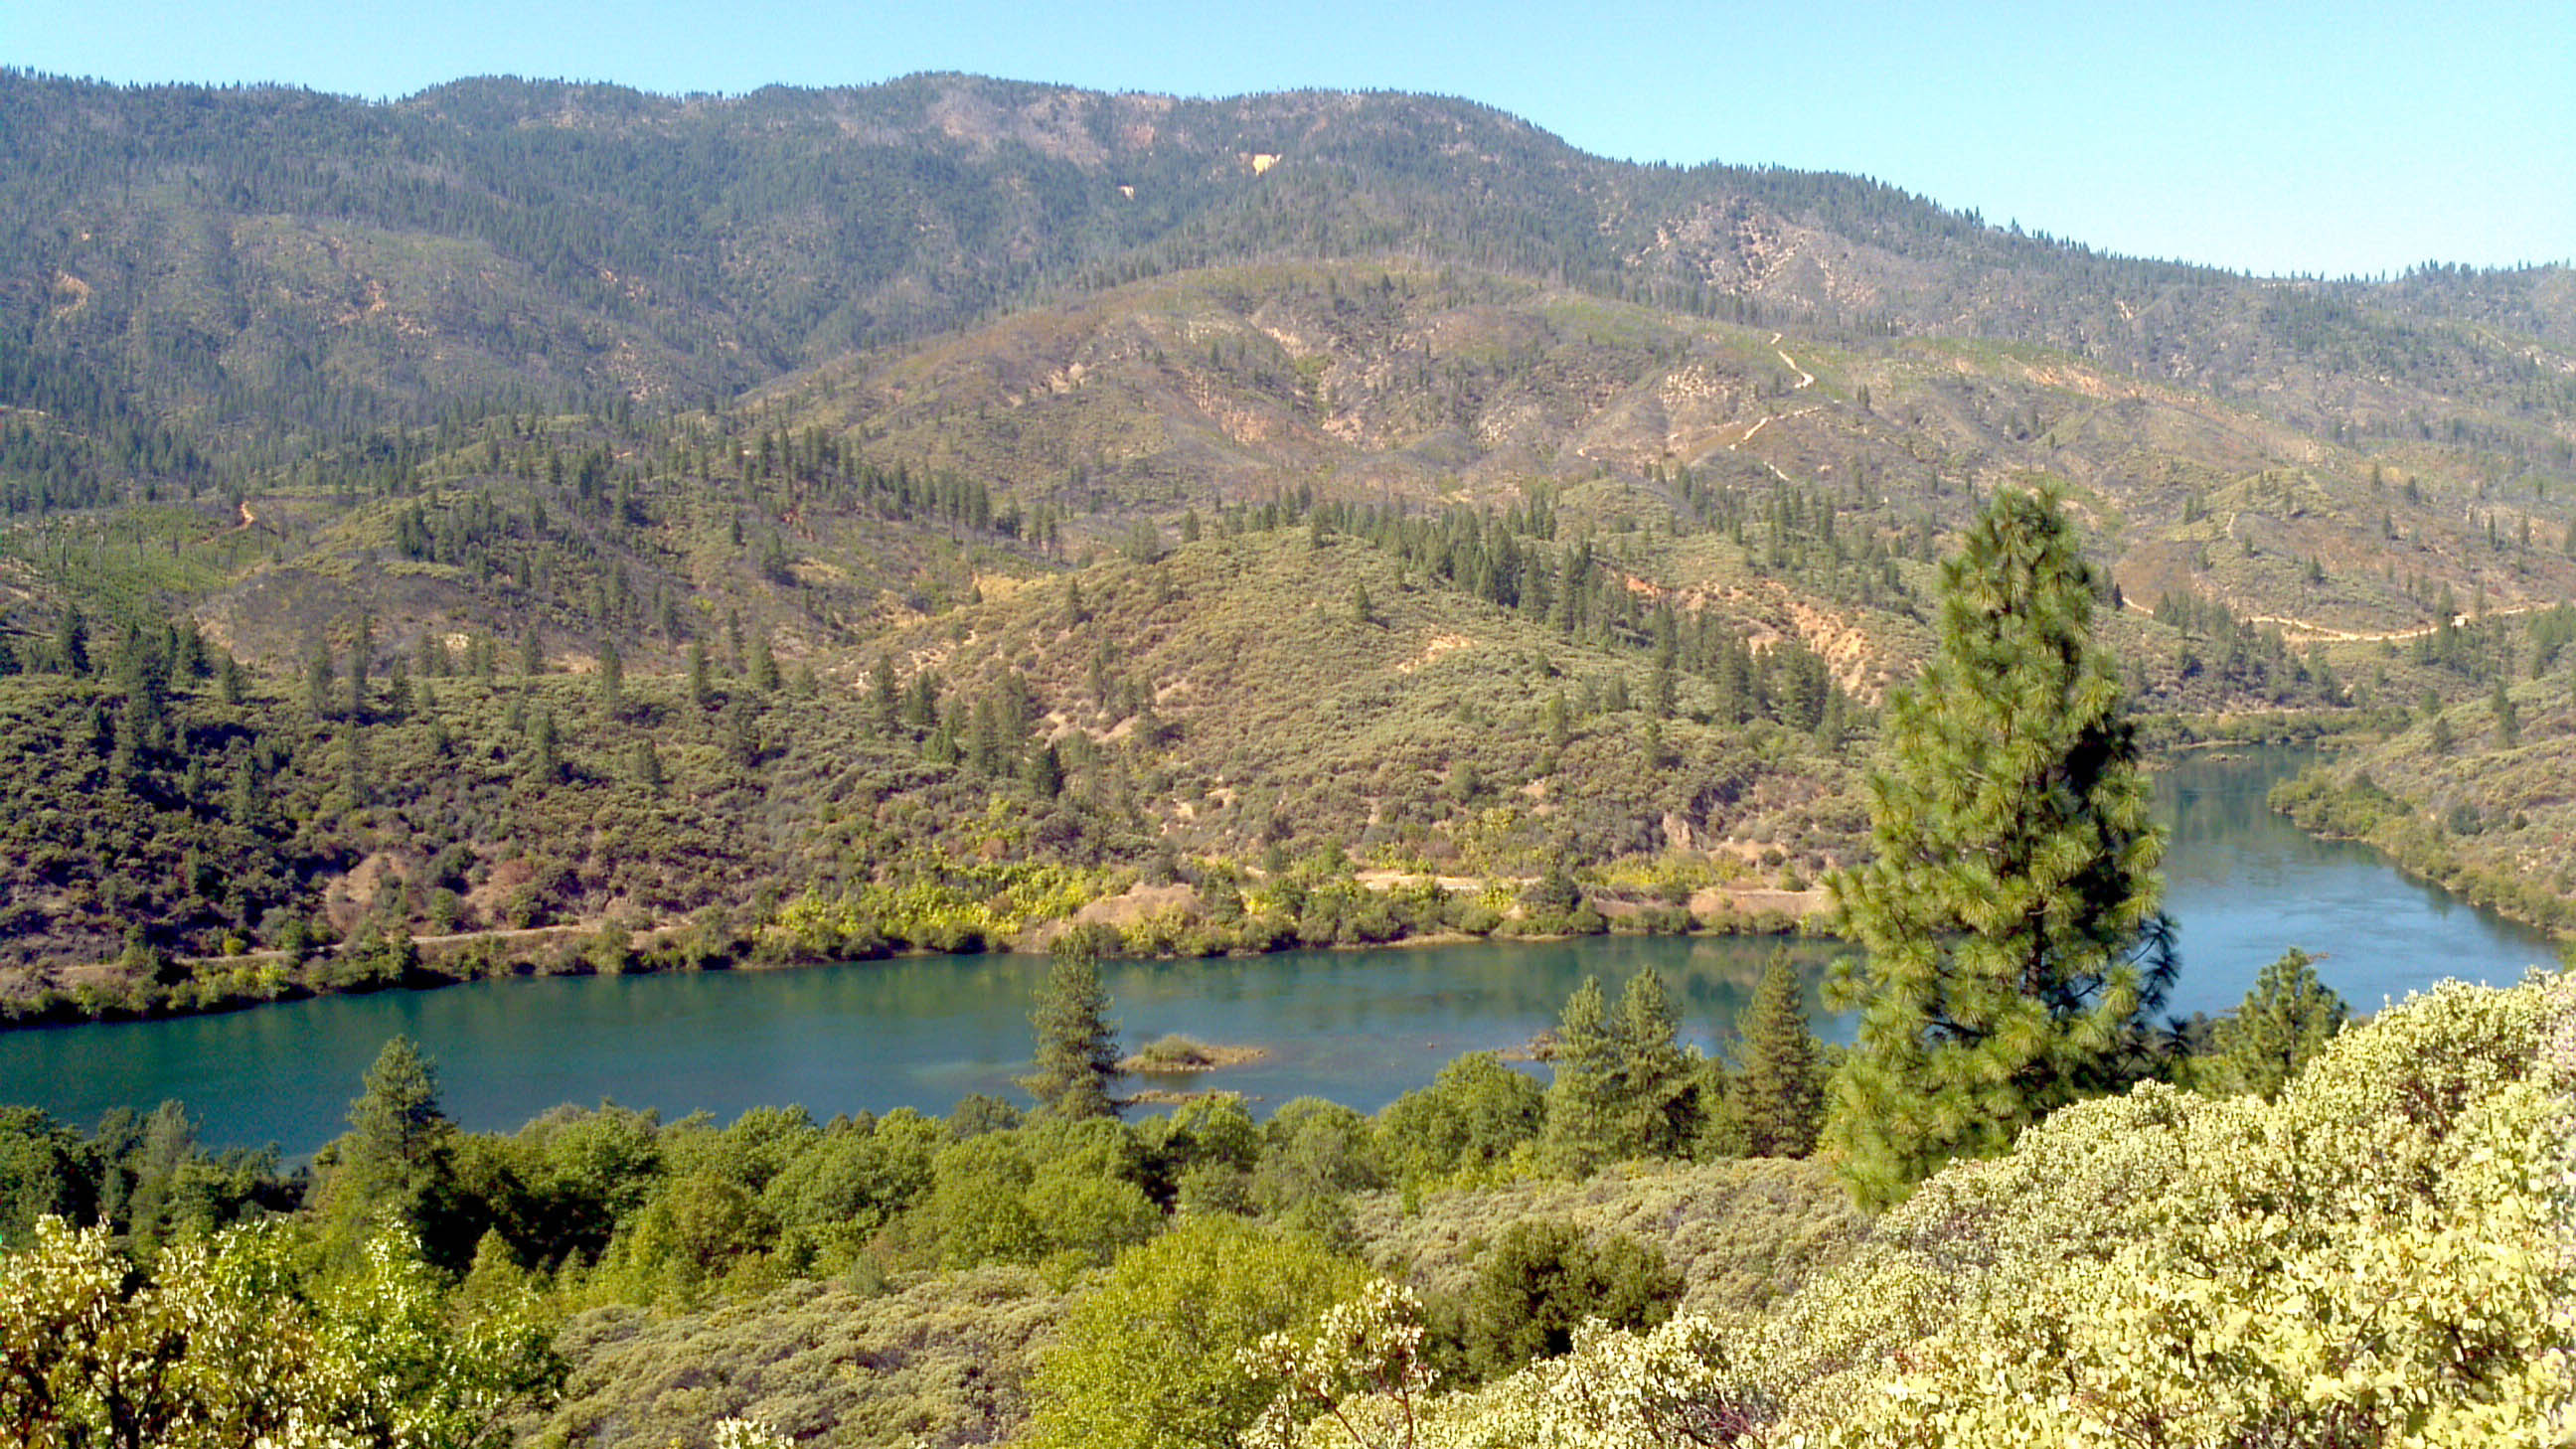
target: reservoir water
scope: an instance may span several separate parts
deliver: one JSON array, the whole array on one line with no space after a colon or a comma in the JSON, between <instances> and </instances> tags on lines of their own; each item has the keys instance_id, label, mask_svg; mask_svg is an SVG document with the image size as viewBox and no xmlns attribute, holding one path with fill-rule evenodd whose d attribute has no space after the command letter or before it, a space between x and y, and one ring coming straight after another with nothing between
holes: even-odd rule
<instances>
[{"instance_id":1,"label":"reservoir water","mask_svg":"<svg viewBox=\"0 0 2576 1449\"><path fill-rule=\"evenodd\" d=\"M942 1113L970 1091L1009 1096L1029 1054L1028 1004L1047 963L1036 956L908 958L793 971L507 980L428 991L317 999L223 1016L0 1033L0 1102L33 1104L84 1126L108 1108L183 1100L213 1147L276 1143L292 1158L340 1132L361 1075L388 1036L408 1032L440 1063L448 1112L469 1129L509 1129L555 1103L603 1101L728 1118L753 1105L800 1103L816 1115L907 1106ZM1362 952L1304 952L1212 961L1107 963L1103 973L1131 1047L1170 1032L1267 1048L1267 1059L1202 1081L1244 1092L1266 1106L1311 1093L1373 1111L1465 1051L1516 1046L1547 1025L1585 974L1614 984L1644 966L1661 972L1692 1039L1711 1046L1741 1008L1776 941L1615 937L1547 944L1499 943ZM2231 1010L2263 966L2294 945L2320 957L2319 973L2360 1012L2449 976L2505 984L2556 953L2548 938L2403 877L2367 847L2313 840L2264 808L2265 791L2306 757L2292 750L2189 756L2156 777L2161 816L2171 829L2166 905L2180 922L2184 970L2169 1011ZM1791 944L1814 992L1833 943ZM1848 1037L1849 1024L1818 1016L1821 1032Z\"/></svg>"}]
</instances>

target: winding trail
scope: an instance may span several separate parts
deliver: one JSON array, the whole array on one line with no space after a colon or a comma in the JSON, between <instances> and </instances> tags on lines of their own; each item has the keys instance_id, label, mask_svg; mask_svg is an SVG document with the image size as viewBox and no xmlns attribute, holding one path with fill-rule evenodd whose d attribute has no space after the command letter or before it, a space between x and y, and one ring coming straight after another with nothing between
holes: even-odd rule
<instances>
[{"instance_id":1,"label":"winding trail","mask_svg":"<svg viewBox=\"0 0 2576 1449\"><path fill-rule=\"evenodd\" d=\"M1773 422L1807 415L1824 410L1821 404L1757 418L1740 438L1725 445L1727 451L1737 451ZM1791 388L1793 392L1805 390L1817 382L1815 376L1800 367L1792 357L1779 347L1784 335L1776 331L1768 341L1782 362L1799 376ZM1765 465L1784 482L1795 482L1786 473L1766 460Z\"/></svg>"},{"instance_id":2,"label":"winding trail","mask_svg":"<svg viewBox=\"0 0 2576 1449\"><path fill-rule=\"evenodd\" d=\"M2349 631L2290 616L2242 615L2244 623L2259 625L2269 624L2282 627L2284 641L2297 643L2328 642L2346 643L2407 641L2432 635L2438 626L2430 624L2389 631ZM2550 606L2526 604L2511 607L2487 610L2482 618L2510 617L2536 612ZM2453 616L2452 628L2466 627L2480 617L2462 612ZM2127 599L2126 608L2151 616L2156 612L2153 608L2134 599Z\"/></svg>"},{"instance_id":3,"label":"winding trail","mask_svg":"<svg viewBox=\"0 0 2576 1449\"><path fill-rule=\"evenodd\" d=\"M1775 331L1769 343L1774 349L1777 356L1794 372L1798 373L1799 379L1793 386L1793 391L1803 390L1811 386L1817 379L1808 373L1788 354L1779 348L1784 334Z\"/></svg>"}]
</instances>

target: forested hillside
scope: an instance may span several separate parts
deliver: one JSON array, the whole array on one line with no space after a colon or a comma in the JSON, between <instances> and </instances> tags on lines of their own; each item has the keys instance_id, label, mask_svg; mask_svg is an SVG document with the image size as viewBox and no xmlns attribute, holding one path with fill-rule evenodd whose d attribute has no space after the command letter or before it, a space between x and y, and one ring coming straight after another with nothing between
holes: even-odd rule
<instances>
[{"instance_id":1,"label":"forested hillside","mask_svg":"<svg viewBox=\"0 0 2576 1449\"><path fill-rule=\"evenodd\" d=\"M1588 157L1516 119L1458 100L1307 93L1196 102L931 75L859 90L670 99L603 87L476 79L379 105L284 89L127 88L0 74L0 510L0 712L28 768L10 774L9 999L18 1013L173 1009L409 975L1009 940L1095 905L1142 949L1218 949L1566 919L1642 928L1769 921L1862 844L1852 783L1881 699L1924 655L1931 562L1997 488L2054 479L2088 530L2127 686L2190 733L2292 710L2340 732L2483 696L2499 667L2480 621L2537 619L2576 583L2576 304L2563 271L2426 268L2387 282L2262 279L2099 255L1856 179L1740 166L1640 167ZM392 954L364 971L327 945L365 938Z\"/></svg>"},{"instance_id":2,"label":"forested hillside","mask_svg":"<svg viewBox=\"0 0 2576 1449\"><path fill-rule=\"evenodd\" d=\"M2293 951L2225 1018L2165 1019L2174 953L2145 778L2158 745L2292 735L2343 744L2276 804L2554 929L2575 922L2576 281L2564 267L2269 279L2102 254L1854 177L1608 162L1472 102L1378 92L1174 100L933 74L868 88L663 98L605 86L478 78L379 104L282 88L124 88L0 70L0 1024L164 1015L523 972L703 970L1011 947L1049 951L1022 1102L970 1095L945 1117L760 1108L731 1123L571 1104L491 1135L449 1119L435 1063L395 1038L314 1160L202 1150L183 1104L76 1125L0 1107L0 1439L50 1445L1028 1446L2561 1445L2569 1442L2576 1004L2563 977L2433 992L2361 1022ZM1098 960L1465 937L1798 929L1854 942L1827 987L1858 1039L1820 1043L1784 951L1736 1022L1689 1023L1654 972L1576 988L1528 1069L1468 1054L1380 1111L1196 1093L1166 1116L1129 1111L1121 1054L1212 1060L1196 1042L1119 1043Z\"/></svg>"}]
</instances>

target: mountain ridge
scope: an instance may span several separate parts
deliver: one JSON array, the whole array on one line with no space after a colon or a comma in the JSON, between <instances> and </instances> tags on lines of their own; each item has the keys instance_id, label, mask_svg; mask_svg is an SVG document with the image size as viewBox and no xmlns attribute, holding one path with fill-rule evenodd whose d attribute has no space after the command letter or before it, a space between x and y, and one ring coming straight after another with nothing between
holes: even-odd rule
<instances>
[{"instance_id":1,"label":"mountain ridge","mask_svg":"<svg viewBox=\"0 0 2576 1449\"><path fill-rule=\"evenodd\" d=\"M2563 271L2422 271L2388 284L2258 281L1999 230L1875 182L1796 171L1610 163L1471 101L1321 91L1202 102L933 75L876 87L675 100L607 87L469 80L381 106L300 92L105 87L0 74L0 127L29 164L1 172L0 665L0 722L26 755L12 969L98 961L135 925L122 981L152 984L155 958L308 941L315 922L390 939L466 924L651 923L719 911L706 951L851 949L1018 934L991 851L1055 884L1050 910L1122 878L1214 872L1205 919L1153 949L1399 930L1383 913L1245 928L1226 872L1361 851L1386 870L1430 866L1680 893L1770 869L1807 880L1857 847L1851 770L1877 703L1919 663L1944 545L1997 488L2050 486L2087 530L2108 635L2144 708L2185 715L2318 711L2344 729L2472 694L2515 661L2518 628L2576 591L2575 299Z\"/></svg>"}]
</instances>

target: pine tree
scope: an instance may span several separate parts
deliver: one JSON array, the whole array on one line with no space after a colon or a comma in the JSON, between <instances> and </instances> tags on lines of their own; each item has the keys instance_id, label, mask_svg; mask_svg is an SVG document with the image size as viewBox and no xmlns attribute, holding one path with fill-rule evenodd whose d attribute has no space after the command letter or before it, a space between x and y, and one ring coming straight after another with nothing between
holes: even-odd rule
<instances>
[{"instance_id":1,"label":"pine tree","mask_svg":"<svg viewBox=\"0 0 2576 1449\"><path fill-rule=\"evenodd\" d=\"M552 709L540 709L536 714L530 732L530 744L527 768L529 779L550 785L558 780L562 773L559 732Z\"/></svg>"},{"instance_id":2,"label":"pine tree","mask_svg":"<svg viewBox=\"0 0 2576 1449\"><path fill-rule=\"evenodd\" d=\"M359 618L348 671L348 712L352 719L365 719L370 704L369 677L373 642L373 620L370 614L362 613Z\"/></svg>"},{"instance_id":3,"label":"pine tree","mask_svg":"<svg viewBox=\"0 0 2576 1449\"><path fill-rule=\"evenodd\" d=\"M653 795L662 795L667 783L666 771L650 738L637 740L632 752L629 772L635 783Z\"/></svg>"},{"instance_id":4,"label":"pine tree","mask_svg":"<svg viewBox=\"0 0 2576 1449\"><path fill-rule=\"evenodd\" d=\"M2250 1093L2272 1099L2342 1028L2350 1015L2345 1001L2318 978L2309 955L2294 948L2265 968L2234 1016L2216 1025L2209 1054L2192 1063L2192 1082L2205 1090L2234 1094Z\"/></svg>"},{"instance_id":5,"label":"pine tree","mask_svg":"<svg viewBox=\"0 0 2576 1449\"><path fill-rule=\"evenodd\" d=\"M66 605L57 622L56 653L64 673L73 676L85 675L90 669L88 646L89 632L85 616L77 605Z\"/></svg>"},{"instance_id":6,"label":"pine tree","mask_svg":"<svg viewBox=\"0 0 2576 1449\"><path fill-rule=\"evenodd\" d=\"M1587 977L1565 1003L1556 1032L1552 1082L1546 1093L1547 1114L1540 1144L1541 1156L1557 1173L1581 1178L1614 1157L1620 1126L1620 1051L1598 978Z\"/></svg>"},{"instance_id":7,"label":"pine tree","mask_svg":"<svg viewBox=\"0 0 2576 1449\"><path fill-rule=\"evenodd\" d=\"M880 652L869 674L871 708L877 730L882 735L892 736L899 714L901 704L897 679L889 656Z\"/></svg>"},{"instance_id":8,"label":"pine tree","mask_svg":"<svg viewBox=\"0 0 2576 1449\"><path fill-rule=\"evenodd\" d=\"M308 714L316 721L326 720L331 714L333 687L337 676L329 645L318 644L308 662L306 674Z\"/></svg>"},{"instance_id":9,"label":"pine tree","mask_svg":"<svg viewBox=\"0 0 2576 1449\"><path fill-rule=\"evenodd\" d=\"M388 1216L420 1237L429 1257L443 1266L462 1268L457 1256L469 1248L454 1193L455 1128L440 1104L440 1086L435 1066L406 1035L391 1038L365 1076L362 1094L350 1103L350 1133L335 1145L325 1189L337 1238L353 1243L374 1232L376 1223Z\"/></svg>"},{"instance_id":10,"label":"pine tree","mask_svg":"<svg viewBox=\"0 0 2576 1449\"><path fill-rule=\"evenodd\" d=\"M1741 1074L1737 1081L1737 1099L1745 1135L1747 1156L1804 1157L1814 1149L1823 1119L1823 1077L1820 1047L1808 1024L1796 977L1784 952L1774 952L1739 1023Z\"/></svg>"},{"instance_id":11,"label":"pine tree","mask_svg":"<svg viewBox=\"0 0 2576 1449\"><path fill-rule=\"evenodd\" d=\"M1620 1129L1616 1145L1620 1156L1682 1157L1699 1131L1701 1111L1697 1093L1698 1072L1677 1041L1677 1024L1666 989L1655 971L1642 969L1631 977L1622 992L1614 1038L1619 1054Z\"/></svg>"},{"instance_id":12,"label":"pine tree","mask_svg":"<svg viewBox=\"0 0 2576 1449\"><path fill-rule=\"evenodd\" d=\"M2093 578L2054 494L1999 490L1968 534L1962 554L1945 562L1938 648L1918 681L1889 702L1885 762L1867 781L1874 847L1870 864L1830 878L1840 924L1866 955L1836 965L1835 1005L1864 1009L1856 1043L1837 1075L1826 1133L1858 1202L1883 1207L1950 1159L2003 1152L2023 1127L2086 1091L2113 1086L2122 1033L2160 1004L2175 971L2170 922L2159 912L2163 835L2148 819L2148 795L2114 665L2092 642Z\"/></svg>"},{"instance_id":13,"label":"pine tree","mask_svg":"<svg viewBox=\"0 0 2576 1449\"><path fill-rule=\"evenodd\" d=\"M1040 1112L1071 1119L1113 1116L1117 1106L1110 1092L1119 1074L1115 1022L1109 1017L1110 999L1100 980L1097 950L1078 933L1068 933L1054 942L1050 972L1030 1016L1036 1039L1033 1072L1019 1083L1035 1098Z\"/></svg>"}]
</instances>

